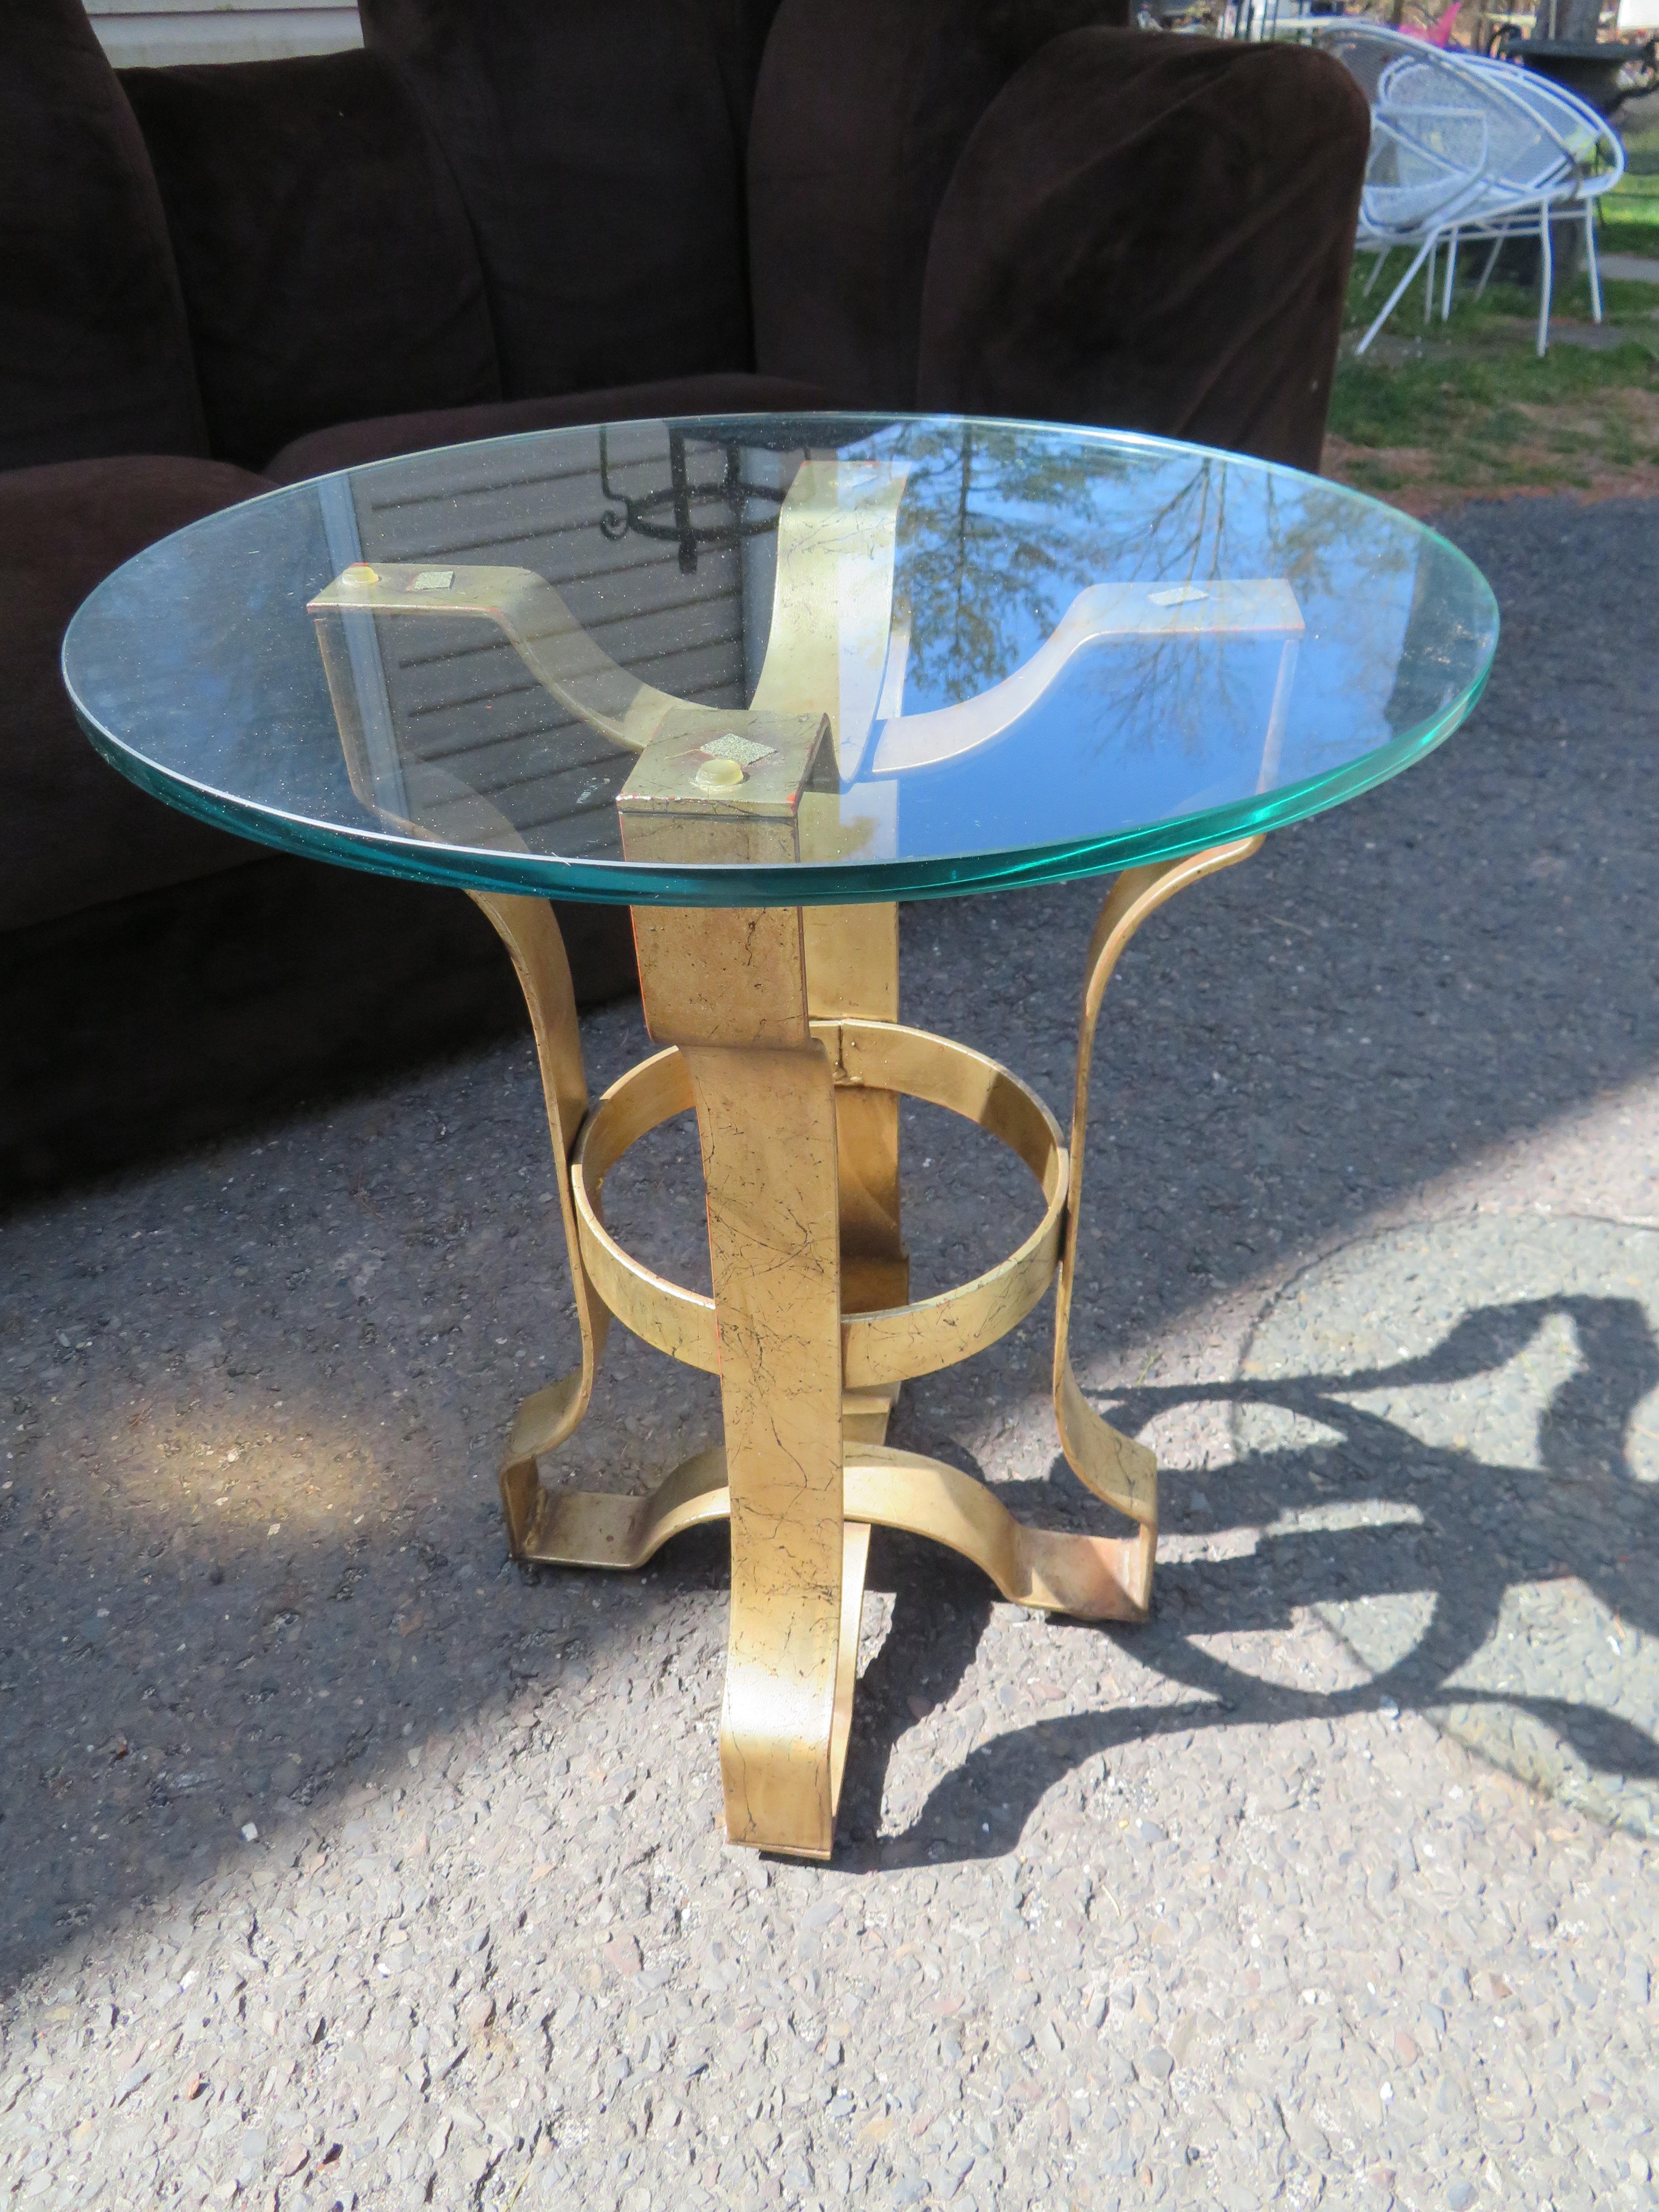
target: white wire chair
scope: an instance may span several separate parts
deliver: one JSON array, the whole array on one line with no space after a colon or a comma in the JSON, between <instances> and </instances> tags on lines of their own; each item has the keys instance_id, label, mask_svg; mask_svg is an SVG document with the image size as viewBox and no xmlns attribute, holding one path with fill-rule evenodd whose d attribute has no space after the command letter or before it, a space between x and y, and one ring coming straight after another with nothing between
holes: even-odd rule
<instances>
[{"instance_id":1,"label":"white wire chair","mask_svg":"<svg viewBox=\"0 0 1659 2212\"><path fill-rule=\"evenodd\" d=\"M1462 58L1463 66L1495 74L1510 94L1528 106L1541 132L1553 143L1577 177L1577 188L1552 199L1548 211L1524 210L1507 219L1494 216L1482 223L1454 228L1449 239L1443 298L1443 319L1449 315L1459 242L1490 241L1491 249L1474 296L1483 294L1504 240L1537 229L1542 268L1538 352L1546 351L1553 268L1549 216L1559 219L1564 206L1582 206L1587 270L1594 321L1602 321L1603 301L1595 236L1595 202L1623 177L1626 161L1622 143L1607 118L1580 95L1512 62L1471 55Z\"/></svg>"},{"instance_id":2,"label":"white wire chair","mask_svg":"<svg viewBox=\"0 0 1659 2212\"><path fill-rule=\"evenodd\" d=\"M1600 321L1602 306L1594 234L1594 202L1623 175L1625 154L1617 136L1594 108L1564 88L1510 64L1440 50L1385 27L1348 19L1315 32L1312 42L1342 61L1364 89L1372 113L1372 147L1361 204L1358 245L1377 254L1373 285L1392 250L1415 249L1407 270L1356 349L1365 352L1425 263L1425 319L1431 314L1438 250L1447 247L1442 315L1449 314L1459 242L1490 241L1492 249L1478 289L1483 290L1505 239L1534 234L1540 241L1541 271L1537 353L1546 353L1553 280L1551 220L1583 210L1594 315Z\"/></svg>"}]
</instances>

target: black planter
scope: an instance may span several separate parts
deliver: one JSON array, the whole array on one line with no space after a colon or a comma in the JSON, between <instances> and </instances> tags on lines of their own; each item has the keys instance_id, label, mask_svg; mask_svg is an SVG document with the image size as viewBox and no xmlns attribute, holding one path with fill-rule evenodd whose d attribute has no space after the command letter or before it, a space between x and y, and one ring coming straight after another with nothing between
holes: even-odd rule
<instances>
[{"instance_id":1,"label":"black planter","mask_svg":"<svg viewBox=\"0 0 1659 2212\"><path fill-rule=\"evenodd\" d=\"M1512 33L1504 34L1493 52L1553 81L1583 99L1604 116L1611 116L1628 99L1653 88L1656 70L1656 40L1625 43L1527 39ZM1620 83L1620 75L1628 69L1635 81Z\"/></svg>"}]
</instances>

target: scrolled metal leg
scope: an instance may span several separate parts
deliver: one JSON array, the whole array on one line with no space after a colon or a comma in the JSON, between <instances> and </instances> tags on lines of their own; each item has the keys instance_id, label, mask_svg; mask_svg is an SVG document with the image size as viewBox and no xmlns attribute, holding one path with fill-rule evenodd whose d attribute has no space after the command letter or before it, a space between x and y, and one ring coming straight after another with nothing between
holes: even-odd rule
<instances>
[{"instance_id":1,"label":"scrolled metal leg","mask_svg":"<svg viewBox=\"0 0 1659 2212\"><path fill-rule=\"evenodd\" d=\"M728 1838L732 1841L823 1860L832 1850L838 1740L843 1746L852 1682L843 1655L846 1573L850 1559L861 1585L861 1555L845 1535L842 1489L842 1364L836 1085L830 1060L808 1017L801 915L787 909L681 911L655 907L634 911L646 1022L656 1042L678 1047L690 1079L702 1156L731 1522L731 1607L720 1750ZM851 1607L855 1662L857 1603Z\"/></svg>"},{"instance_id":2,"label":"scrolled metal leg","mask_svg":"<svg viewBox=\"0 0 1659 2212\"><path fill-rule=\"evenodd\" d=\"M1137 1617L1143 1616L1150 1601L1158 1528L1157 1465L1152 1451L1112 1428L1085 1401L1076 1378L1069 1352L1069 1332L1075 1279L1092 1054L1102 1000L1121 953L1142 922L1185 886L1249 857L1262 842L1259 836L1154 866L1127 871L1115 880L1103 905L1089 948L1070 1141L1068 1200L1056 1296L1054 1402L1061 1448L1074 1473L1091 1492L1141 1525L1125 1576L1125 1589Z\"/></svg>"},{"instance_id":3,"label":"scrolled metal leg","mask_svg":"<svg viewBox=\"0 0 1659 2212\"><path fill-rule=\"evenodd\" d=\"M584 1267L571 1188L570 1158L588 1103L574 988L563 943L551 907L544 900L507 894L471 892L510 952L530 1014L541 1077L581 1345L581 1366L526 1400L520 1407L500 1472L501 1492L513 1556L520 1559L538 1555L538 1522L547 1504L539 1480L536 1458L565 1440L579 1425L587 1408L611 1316L595 1293Z\"/></svg>"},{"instance_id":4,"label":"scrolled metal leg","mask_svg":"<svg viewBox=\"0 0 1659 2212\"><path fill-rule=\"evenodd\" d=\"M731 1610L720 1749L730 1840L824 1859L833 1845L835 1712L839 1688L844 1560L836 1143L834 1084L823 1048L815 1041L792 1051L683 1046L696 1098L707 1191L711 1268L720 1337L722 1409L731 1508Z\"/></svg>"}]
</instances>

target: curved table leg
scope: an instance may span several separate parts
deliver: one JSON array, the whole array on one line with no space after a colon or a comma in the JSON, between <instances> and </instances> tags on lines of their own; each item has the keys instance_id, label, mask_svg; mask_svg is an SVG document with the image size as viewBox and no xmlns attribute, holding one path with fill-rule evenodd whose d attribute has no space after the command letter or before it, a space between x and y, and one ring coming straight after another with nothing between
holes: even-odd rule
<instances>
[{"instance_id":1,"label":"curved table leg","mask_svg":"<svg viewBox=\"0 0 1659 2212\"><path fill-rule=\"evenodd\" d=\"M819 1859L832 1850L838 1698L851 1690L841 1660L848 1543L844 1528L838 1147L834 1071L808 1016L801 914L793 909L635 909L644 1013L653 1039L681 1050L695 1099L703 1169L731 1516L731 1607L720 1751L729 1839Z\"/></svg>"},{"instance_id":2,"label":"curved table leg","mask_svg":"<svg viewBox=\"0 0 1659 2212\"><path fill-rule=\"evenodd\" d=\"M1142 922L1185 886L1250 856L1262 842L1259 836L1125 873L1116 878L1103 905L1089 949L1071 1133L1067 1214L1056 1296L1054 1402L1062 1450L1078 1477L1093 1493L1140 1524L1139 1537L1128 1542L1124 1583L1135 1618L1144 1617L1150 1601L1158 1530L1157 1466L1152 1451L1112 1428L1085 1401L1075 1376L1069 1352L1069 1330L1074 1282L1093 1042L1103 994L1124 949Z\"/></svg>"},{"instance_id":3,"label":"curved table leg","mask_svg":"<svg viewBox=\"0 0 1659 2212\"><path fill-rule=\"evenodd\" d=\"M693 1084L704 1166L731 1513L731 1611L720 1747L729 1839L825 1859L833 1844L836 1707L839 1683L846 1542L843 1524L836 1133L833 1077L822 1045L812 1040L799 1049L683 1046Z\"/></svg>"},{"instance_id":4,"label":"curved table leg","mask_svg":"<svg viewBox=\"0 0 1659 2212\"><path fill-rule=\"evenodd\" d=\"M530 1012L541 1076L581 1344L581 1366L521 1402L500 1472L501 1492L512 1553L516 1559L538 1556L538 1528L549 1504L539 1480L536 1459L572 1434L586 1413L611 1317L595 1293L583 1267L571 1188L570 1157L589 1103L572 979L557 922L547 901L508 894L471 892L508 949Z\"/></svg>"}]
</instances>

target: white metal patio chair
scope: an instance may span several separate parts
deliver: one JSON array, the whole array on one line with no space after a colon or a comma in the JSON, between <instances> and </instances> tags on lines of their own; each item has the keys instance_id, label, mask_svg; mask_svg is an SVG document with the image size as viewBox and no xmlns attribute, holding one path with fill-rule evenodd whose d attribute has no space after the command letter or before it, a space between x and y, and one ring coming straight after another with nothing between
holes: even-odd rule
<instances>
[{"instance_id":1,"label":"white metal patio chair","mask_svg":"<svg viewBox=\"0 0 1659 2212\"><path fill-rule=\"evenodd\" d=\"M1347 20L1316 32L1312 42L1341 59L1365 91L1372 112L1372 149L1361 203L1358 245L1377 254L1373 284L1391 250L1415 248L1409 265L1356 349L1365 352L1425 263L1425 318L1431 314L1437 256L1443 244L1449 249L1442 313L1449 313L1457 244L1464 240L1492 242L1482 290L1504 238L1534 233L1540 239L1541 276L1537 352L1546 353L1553 276L1550 221L1582 207L1586 227L1594 313L1600 320L1601 303L1594 240L1594 201L1622 175L1625 156L1616 136L1595 111L1562 88L1510 64L1440 50L1379 26Z\"/></svg>"},{"instance_id":2,"label":"white metal patio chair","mask_svg":"<svg viewBox=\"0 0 1659 2212\"><path fill-rule=\"evenodd\" d=\"M1552 198L1548 216L1559 220L1564 206L1582 205L1593 320L1602 321L1603 302L1595 238L1595 202L1622 179L1626 161L1622 143L1607 118L1580 95L1514 63L1489 58L1464 56L1463 66L1495 74L1510 94L1527 104L1542 132L1577 177L1577 190ZM1537 231L1543 268L1539 353L1545 352L1553 266L1549 218L1525 209L1511 218L1494 217L1483 224L1454 228L1449 238L1443 292L1443 320L1449 315L1459 242L1490 241L1491 248L1474 294L1477 299L1484 293L1505 239Z\"/></svg>"}]
</instances>

